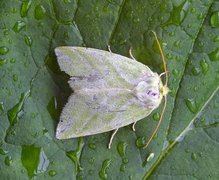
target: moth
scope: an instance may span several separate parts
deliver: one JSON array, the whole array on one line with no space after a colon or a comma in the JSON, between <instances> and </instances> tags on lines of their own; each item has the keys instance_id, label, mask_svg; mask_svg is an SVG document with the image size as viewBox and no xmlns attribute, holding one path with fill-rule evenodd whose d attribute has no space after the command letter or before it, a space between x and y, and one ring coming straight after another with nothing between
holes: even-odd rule
<instances>
[{"instance_id":1,"label":"moth","mask_svg":"<svg viewBox=\"0 0 219 180\"><path fill-rule=\"evenodd\" d=\"M152 72L149 67L135 60L130 50L131 59L111 52L111 50L107 51L96 49L81 47L75 47L65 46L56 48L55 51L61 71L63 71L69 75L70 79L68 82L73 91L62 111L60 116L60 120L57 127L56 134L56 139L65 139L91 135L110 131L114 131L109 142L108 148L110 148L112 143L113 138L119 128L132 124L133 131L135 129L135 125L137 121L142 119L150 114L155 109L159 106L163 98L165 99L163 109L158 124L144 147L147 147L158 129L162 119L166 105L166 95L168 94L169 90L167 86L168 80L168 74L166 62L162 50L155 32L153 32L159 48L162 58L165 72L159 75L155 72ZM166 73L165 84L162 83L161 76Z\"/></svg>"}]
</instances>

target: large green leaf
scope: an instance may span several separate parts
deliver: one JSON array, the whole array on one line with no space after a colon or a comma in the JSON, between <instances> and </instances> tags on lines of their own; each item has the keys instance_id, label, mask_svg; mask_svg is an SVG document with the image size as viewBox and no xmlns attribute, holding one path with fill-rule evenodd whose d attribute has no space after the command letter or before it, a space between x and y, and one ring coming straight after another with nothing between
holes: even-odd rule
<instances>
[{"instance_id":1,"label":"large green leaf","mask_svg":"<svg viewBox=\"0 0 219 180\"><path fill-rule=\"evenodd\" d=\"M0 132L0 179L124 179L218 179L219 151L219 90L219 2L215 0L204 0L200 1L184 0L173 1L167 0L104 0L46 0L42 1L26 0L0 0ZM135 58L142 62L158 73L162 72L162 62L151 30L156 31L162 44L170 75L169 84L171 91L168 97L168 104L162 124L156 136L147 149L142 149L142 145L147 140L157 123L162 106L151 115L137 123L135 133L129 126L121 129L116 136L112 145L112 149L107 149L110 133L62 141L55 139L55 131L61 110L71 92L67 84L68 76L59 70L54 53L54 48L63 45L70 45L92 47L107 50L107 45L111 45L111 51L128 56L128 48L132 47Z\"/></svg>"}]
</instances>

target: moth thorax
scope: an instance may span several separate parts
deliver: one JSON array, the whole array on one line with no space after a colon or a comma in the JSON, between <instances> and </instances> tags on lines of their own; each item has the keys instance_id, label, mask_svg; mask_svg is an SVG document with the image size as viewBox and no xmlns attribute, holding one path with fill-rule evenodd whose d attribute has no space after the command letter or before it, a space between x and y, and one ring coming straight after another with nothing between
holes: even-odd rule
<instances>
[{"instance_id":1,"label":"moth thorax","mask_svg":"<svg viewBox=\"0 0 219 180\"><path fill-rule=\"evenodd\" d=\"M135 88L135 94L138 99L142 102L149 107L154 108L152 107L156 107L160 104L161 98L159 97L161 97L159 89L159 83L156 84L158 85L148 83L144 81L142 81L138 83L138 84Z\"/></svg>"}]
</instances>

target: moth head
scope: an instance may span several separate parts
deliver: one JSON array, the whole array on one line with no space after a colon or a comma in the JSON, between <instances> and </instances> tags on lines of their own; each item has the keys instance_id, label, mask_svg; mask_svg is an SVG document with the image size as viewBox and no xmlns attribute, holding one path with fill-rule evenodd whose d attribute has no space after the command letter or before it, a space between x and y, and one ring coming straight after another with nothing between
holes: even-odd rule
<instances>
[{"instance_id":1,"label":"moth head","mask_svg":"<svg viewBox=\"0 0 219 180\"><path fill-rule=\"evenodd\" d=\"M161 95L162 95L162 97L167 95L170 91L168 87L166 86L168 85L163 85L162 81L161 80L160 78L160 86L159 90Z\"/></svg>"}]
</instances>

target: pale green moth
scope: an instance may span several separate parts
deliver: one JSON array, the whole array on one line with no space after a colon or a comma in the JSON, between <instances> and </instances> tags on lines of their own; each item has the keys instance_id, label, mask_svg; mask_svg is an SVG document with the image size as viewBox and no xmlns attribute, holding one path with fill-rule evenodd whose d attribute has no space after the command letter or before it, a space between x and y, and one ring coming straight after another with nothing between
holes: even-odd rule
<instances>
[{"instance_id":1,"label":"pale green moth","mask_svg":"<svg viewBox=\"0 0 219 180\"><path fill-rule=\"evenodd\" d=\"M135 60L130 50L130 54L133 59L128 58L114 53L97 49L78 47L72 47L68 46L64 47L57 47L55 51L61 71L63 71L71 77L68 82L73 91L60 116L60 121L58 124L56 134L56 138L61 139L65 139L91 135L114 130L108 146L110 148L114 136L118 129L133 123L133 130L135 130L134 126L137 121L142 119L150 114L153 110L159 106L163 97L165 97L165 104L158 124L151 136L145 147L147 147L155 134L161 122L166 104L166 96L169 90L167 86L168 74L165 59L163 55L162 50L155 32L154 33L160 51L162 56L165 72L160 75L151 71L147 66ZM166 81L164 85L161 80L161 75L165 73L166 75Z\"/></svg>"}]
</instances>

